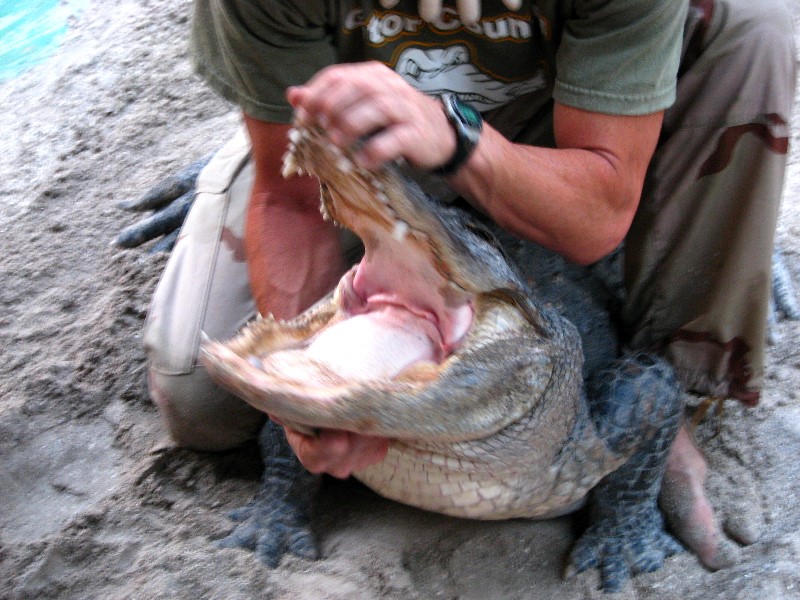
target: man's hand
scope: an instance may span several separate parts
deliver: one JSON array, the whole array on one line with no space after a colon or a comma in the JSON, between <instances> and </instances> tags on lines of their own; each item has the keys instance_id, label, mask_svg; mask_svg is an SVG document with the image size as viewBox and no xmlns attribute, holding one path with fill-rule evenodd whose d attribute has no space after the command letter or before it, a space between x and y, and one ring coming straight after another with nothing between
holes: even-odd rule
<instances>
[{"instance_id":1,"label":"man's hand","mask_svg":"<svg viewBox=\"0 0 800 600\"><path fill-rule=\"evenodd\" d=\"M440 102L414 89L399 75L378 61L331 66L321 71L304 86L289 88L287 98L294 108L301 123L318 123L325 128L332 142L341 147L349 147L359 141L362 145L356 158L364 167L371 168L402 158L421 169L434 169L446 163L455 152L456 140Z\"/></svg>"},{"instance_id":2,"label":"man's hand","mask_svg":"<svg viewBox=\"0 0 800 600\"><path fill-rule=\"evenodd\" d=\"M195 198L197 176L210 160L213 154L209 154L187 166L177 173L163 180L136 200L118 204L122 209L141 212L149 210L154 211L151 215L124 229L113 242L116 246L124 248L134 248L159 237L165 236L154 245L150 252L170 252L175 243L184 220Z\"/></svg>"},{"instance_id":3,"label":"man's hand","mask_svg":"<svg viewBox=\"0 0 800 600\"><path fill-rule=\"evenodd\" d=\"M314 474L327 473L338 478L345 479L353 473L380 462L384 459L388 450L389 439L361 435L349 432L324 429L320 431L318 436L309 436L288 427L284 426L287 440L300 461L307 470Z\"/></svg>"}]
</instances>

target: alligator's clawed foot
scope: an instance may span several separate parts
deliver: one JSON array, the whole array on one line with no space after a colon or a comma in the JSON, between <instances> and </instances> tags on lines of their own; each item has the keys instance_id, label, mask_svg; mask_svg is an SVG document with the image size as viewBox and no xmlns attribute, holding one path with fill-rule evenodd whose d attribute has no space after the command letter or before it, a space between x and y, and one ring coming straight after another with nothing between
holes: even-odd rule
<instances>
[{"instance_id":1,"label":"alligator's clawed foot","mask_svg":"<svg viewBox=\"0 0 800 600\"><path fill-rule=\"evenodd\" d=\"M151 253L170 252L176 241L181 227L194 201L196 194L196 184L199 174L212 158L212 153L188 165L173 175L168 177L149 190L135 201L118 203L119 207L125 210L141 212L151 210L153 213L121 231L113 243L120 248L133 248L162 236L164 237L151 247Z\"/></svg>"},{"instance_id":2,"label":"alligator's clawed foot","mask_svg":"<svg viewBox=\"0 0 800 600\"><path fill-rule=\"evenodd\" d=\"M319 554L315 539L309 528L308 517L288 503L282 503L275 497L265 497L261 495L247 505L231 512L228 517L239 523L228 536L214 542L217 548L241 548L254 551L259 560L271 568L276 568L285 553L312 560L318 558Z\"/></svg>"},{"instance_id":3,"label":"alligator's clawed foot","mask_svg":"<svg viewBox=\"0 0 800 600\"><path fill-rule=\"evenodd\" d=\"M779 342L778 324L782 319L795 321L800 320L800 304L797 299L797 295L790 272L786 266L781 250L776 246L773 251L772 264L772 291L768 317L767 336L768 343L773 344Z\"/></svg>"},{"instance_id":4,"label":"alligator's clawed foot","mask_svg":"<svg viewBox=\"0 0 800 600\"><path fill-rule=\"evenodd\" d=\"M630 577L636 573L653 571L662 566L665 558L683 550L683 546L664 530L664 519L657 506L658 493L667 463L669 449L678 432L683 410L683 394L671 367L662 359L646 354L638 354L621 358L613 367L596 375L590 387L592 416L602 437L616 453L630 456L622 466L605 477L592 491L592 523L573 549L567 575L599 566L603 590L609 592L620 591Z\"/></svg>"},{"instance_id":5,"label":"alligator's clawed foot","mask_svg":"<svg viewBox=\"0 0 800 600\"><path fill-rule=\"evenodd\" d=\"M565 576L569 577L592 568L600 568L601 586L605 592L619 592L632 575L645 572L652 572L660 568L667 557L683 551L683 546L665 531L661 514L655 506L650 506L634 515L628 515L623 523L604 521L591 525L577 542L571 553Z\"/></svg>"},{"instance_id":6,"label":"alligator's clawed foot","mask_svg":"<svg viewBox=\"0 0 800 600\"><path fill-rule=\"evenodd\" d=\"M798 303L797 296L790 272L786 266L781 250L777 246L773 252L772 268L773 270L772 293L775 310L779 312L786 318L792 320L800 320L800 303Z\"/></svg>"},{"instance_id":7,"label":"alligator's clawed foot","mask_svg":"<svg viewBox=\"0 0 800 600\"><path fill-rule=\"evenodd\" d=\"M310 516L320 478L304 469L289 447L282 429L269 420L261 430L259 437L260 448L265 467L260 490L255 499L242 508L232 511L228 516L239 523L230 534L214 543L218 548L241 548L254 551L259 560L271 568L275 568L285 554L291 554L302 558L315 559L320 555L310 527Z\"/></svg>"}]
</instances>

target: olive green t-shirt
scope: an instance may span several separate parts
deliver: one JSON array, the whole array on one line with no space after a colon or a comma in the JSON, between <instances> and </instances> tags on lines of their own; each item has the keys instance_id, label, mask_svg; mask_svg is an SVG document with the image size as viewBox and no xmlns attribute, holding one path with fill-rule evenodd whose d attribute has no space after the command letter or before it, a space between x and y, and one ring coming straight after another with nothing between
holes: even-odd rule
<instances>
[{"instance_id":1,"label":"olive green t-shirt","mask_svg":"<svg viewBox=\"0 0 800 600\"><path fill-rule=\"evenodd\" d=\"M688 0L526 0L519 11L508 11L499 0L482 2L481 21L469 27L461 23L452 2L446 2L440 18L428 24L417 15L417 0L402 0L391 10L366 0L196 0L192 39L196 68L218 92L239 105L248 115L269 122L290 122L291 110L283 95L288 86L304 83L320 69L333 63L378 60L392 68L414 87L430 95L453 92L487 115L512 115L518 123L505 127L507 135L552 100L586 110L619 115L647 114L667 108L673 103Z\"/></svg>"}]
</instances>

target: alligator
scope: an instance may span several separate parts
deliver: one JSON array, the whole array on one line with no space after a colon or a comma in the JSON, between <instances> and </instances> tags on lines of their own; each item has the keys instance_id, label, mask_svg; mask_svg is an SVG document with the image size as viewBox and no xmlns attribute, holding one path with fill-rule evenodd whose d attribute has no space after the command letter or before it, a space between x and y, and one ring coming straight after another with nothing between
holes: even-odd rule
<instances>
[{"instance_id":1,"label":"alligator","mask_svg":"<svg viewBox=\"0 0 800 600\"><path fill-rule=\"evenodd\" d=\"M389 450L383 462L355 473L354 477L381 495L426 510L475 519L548 518L574 511L589 502L590 524L574 546L565 572L569 575L599 566L603 590L618 591L633 574L655 570L682 547L665 530L657 499L670 445L680 424L684 394L669 365L657 356L638 354L618 358L608 310L596 311L606 321L609 337L577 328L528 285L532 273L510 259L494 232L479 217L461 207L445 205L425 193L393 165L367 171L355 163L352 153L330 144L322 128L294 126L283 174L310 173L320 179L322 213L362 238L365 257L344 276L335 290L296 318L282 322L267 315L250 324L234 340L206 342L201 359L213 379L259 409L312 436L321 427L391 438ZM259 494L252 503L231 515L240 523L218 546L254 548L261 560L274 567L286 552L311 558L319 555L308 522L319 478L306 472L292 453L279 426L269 421L259 435L265 470ZM504 245L513 254L526 248L523 242L507 238ZM601 343L583 349L582 336Z\"/></svg>"}]
</instances>

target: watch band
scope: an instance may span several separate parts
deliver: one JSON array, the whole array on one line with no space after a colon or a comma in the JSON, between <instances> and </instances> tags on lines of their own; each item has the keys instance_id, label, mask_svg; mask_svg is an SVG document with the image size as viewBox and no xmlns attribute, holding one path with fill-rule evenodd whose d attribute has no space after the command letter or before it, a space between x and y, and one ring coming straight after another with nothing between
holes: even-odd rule
<instances>
[{"instance_id":1,"label":"watch band","mask_svg":"<svg viewBox=\"0 0 800 600\"><path fill-rule=\"evenodd\" d=\"M447 93L440 97L446 116L456 135L456 146L453 156L443 165L433 170L434 174L445 176L452 175L466 163L478 142L482 128L482 119L480 113L473 107L460 101L455 94Z\"/></svg>"}]
</instances>

